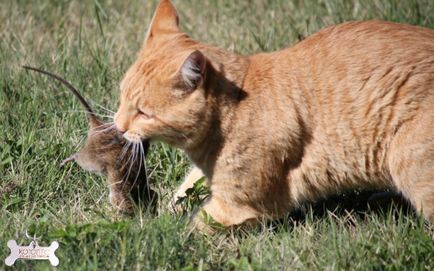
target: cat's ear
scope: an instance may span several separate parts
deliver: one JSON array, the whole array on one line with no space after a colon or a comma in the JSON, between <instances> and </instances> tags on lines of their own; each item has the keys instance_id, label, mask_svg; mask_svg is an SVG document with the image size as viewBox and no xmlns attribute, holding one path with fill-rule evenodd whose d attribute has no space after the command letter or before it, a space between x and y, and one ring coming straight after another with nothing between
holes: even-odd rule
<instances>
[{"instance_id":1,"label":"cat's ear","mask_svg":"<svg viewBox=\"0 0 434 271\"><path fill-rule=\"evenodd\" d=\"M176 10L170 0L161 0L155 11L153 17L152 21L147 33L145 41L148 41L154 37L160 34L165 34L176 33L180 31L179 26L179 18Z\"/></svg>"},{"instance_id":2,"label":"cat's ear","mask_svg":"<svg viewBox=\"0 0 434 271\"><path fill-rule=\"evenodd\" d=\"M196 50L189 55L184 61L179 71L183 82L185 86L188 90L194 90L200 86L203 82L205 74L206 66L207 61L206 58L200 51Z\"/></svg>"}]
</instances>

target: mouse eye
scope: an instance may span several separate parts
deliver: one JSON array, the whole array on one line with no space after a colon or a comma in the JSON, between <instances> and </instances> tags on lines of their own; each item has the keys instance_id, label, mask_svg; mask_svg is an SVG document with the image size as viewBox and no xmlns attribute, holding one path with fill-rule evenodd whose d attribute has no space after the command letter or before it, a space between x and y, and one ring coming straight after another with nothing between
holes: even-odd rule
<instances>
[{"instance_id":1,"label":"mouse eye","mask_svg":"<svg viewBox=\"0 0 434 271\"><path fill-rule=\"evenodd\" d=\"M119 144L120 142L118 138L116 137L115 137L111 139L110 144Z\"/></svg>"}]
</instances>

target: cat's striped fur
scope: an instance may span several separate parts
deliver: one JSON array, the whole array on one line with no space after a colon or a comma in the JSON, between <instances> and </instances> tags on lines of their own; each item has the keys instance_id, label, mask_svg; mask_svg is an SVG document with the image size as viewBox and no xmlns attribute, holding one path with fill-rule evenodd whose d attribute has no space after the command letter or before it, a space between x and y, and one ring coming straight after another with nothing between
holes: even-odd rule
<instances>
[{"instance_id":1,"label":"cat's striped fur","mask_svg":"<svg viewBox=\"0 0 434 271\"><path fill-rule=\"evenodd\" d=\"M121 86L121 103L114 122L129 140L136 141L145 138L163 141L185 150L195 164L207 178L212 195L201 208L217 221L227 226L264 218L282 216L306 200L314 200L342 190L363 187L390 187L402 193L428 219L434 223L434 31L426 28L379 21L351 22L326 28L292 47L276 52L245 56L238 55L193 40L179 29L177 12L169 1L163 0L158 7L139 57L126 74ZM189 188L195 179L187 179L182 189ZM184 74L201 80L186 82Z\"/></svg>"}]
</instances>

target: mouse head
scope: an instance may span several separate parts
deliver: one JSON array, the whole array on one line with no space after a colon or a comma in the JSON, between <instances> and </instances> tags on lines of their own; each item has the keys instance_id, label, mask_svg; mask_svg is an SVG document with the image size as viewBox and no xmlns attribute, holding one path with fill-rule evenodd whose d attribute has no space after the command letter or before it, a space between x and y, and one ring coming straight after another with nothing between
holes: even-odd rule
<instances>
[{"instance_id":1,"label":"mouse head","mask_svg":"<svg viewBox=\"0 0 434 271\"><path fill-rule=\"evenodd\" d=\"M108 169L113 168L117 161L123 148L126 144L125 140L123 139L109 123L104 123L95 117L89 117L90 123L90 127L84 147L61 163L63 165L69 162L75 161L79 166L88 171L102 174L106 174Z\"/></svg>"},{"instance_id":2,"label":"mouse head","mask_svg":"<svg viewBox=\"0 0 434 271\"><path fill-rule=\"evenodd\" d=\"M149 147L149 141L142 141L134 143L128 142L123 136L115 127L113 122L109 123L105 123L97 117L88 103L74 87L67 81L61 77L49 72L36 68L27 66L23 66L25 69L35 71L46 75L59 81L64 85L76 96L87 112L90 127L85 145L81 150L63 161L61 165L74 161L78 163L83 169L102 174L107 174L115 177L120 174L121 179L128 168L128 173L136 171L139 175L139 171L143 171L141 166L144 162L143 160Z\"/></svg>"},{"instance_id":3,"label":"mouse head","mask_svg":"<svg viewBox=\"0 0 434 271\"><path fill-rule=\"evenodd\" d=\"M110 186L110 202L119 209L126 213L132 214L133 210L132 206L126 198L127 194L131 195L133 201L137 203L141 201L145 202L147 206L152 206L157 197L155 191L149 188L147 181L146 168L144 159L149 147L149 141L142 141L138 143L134 143L128 142L116 128L113 123L104 123L95 117L90 115L90 127L84 147L67 159L62 162L63 165L68 162L74 161L85 170L101 174L106 175Z\"/></svg>"},{"instance_id":4,"label":"mouse head","mask_svg":"<svg viewBox=\"0 0 434 271\"><path fill-rule=\"evenodd\" d=\"M62 165L74 161L82 168L89 171L102 174L121 175L120 178L127 175L129 170L133 177L139 170L135 169L144 163L143 159L149 147L148 141L144 141L137 143L128 142L116 128L113 123L104 123L93 115L89 115L90 127L84 147L80 150L62 162Z\"/></svg>"},{"instance_id":5,"label":"mouse head","mask_svg":"<svg viewBox=\"0 0 434 271\"><path fill-rule=\"evenodd\" d=\"M42 73L51 77L59 81L66 86L79 100L86 110L89 121L89 129L84 147L80 150L62 162L62 165L74 161L84 169L93 172L102 174L107 176L110 189L110 202L121 211L131 214L133 213L132 204L128 197L131 196L136 203L143 202L152 207L157 199L158 195L149 187L146 174L145 156L149 147L149 141L127 142L122 133L117 130L113 122L106 123L99 119L86 101L76 89L68 82L64 79L56 75L36 68L25 66L24 68Z\"/></svg>"}]
</instances>

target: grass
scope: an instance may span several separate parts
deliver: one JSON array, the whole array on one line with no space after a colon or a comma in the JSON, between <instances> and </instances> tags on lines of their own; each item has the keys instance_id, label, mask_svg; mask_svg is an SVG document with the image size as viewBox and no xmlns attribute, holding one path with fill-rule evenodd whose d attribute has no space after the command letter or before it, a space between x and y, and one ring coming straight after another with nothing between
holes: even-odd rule
<instances>
[{"instance_id":1,"label":"grass","mask_svg":"<svg viewBox=\"0 0 434 271\"><path fill-rule=\"evenodd\" d=\"M162 197L157 216L142 212L134 218L125 218L112 212L108 203L108 194L104 178L87 173L74 166L59 168L59 162L78 149L88 127L81 107L70 93L45 78L24 71L20 66L24 64L38 66L62 75L83 91L83 95L104 107L116 109L119 83L123 74L134 59L144 37L156 1L115 1L5 0L0 3L0 260L8 255L7 240L16 239L20 244L29 242L23 237L26 229L42 236L39 242L43 245L57 239L61 245L57 253L60 260L59 270L357 270L434 270L434 245L424 229L423 221L412 213L396 215L393 211L360 215L329 212L323 215L312 214L301 220L266 223L254 228L227 232L210 237L189 233L183 216L170 215L165 207L176 186L181 182L189 163L181 152L161 144L153 145L147 161L151 181ZM328 25L356 19L382 19L434 28L434 2L427 0L389 1L312 1L257 0L243 1L219 0L184 0L175 2L179 10L183 29L196 39L246 54L275 50L289 45ZM18 261L12 269L0 262L0 270L53 270L47 261Z\"/></svg>"}]
</instances>

